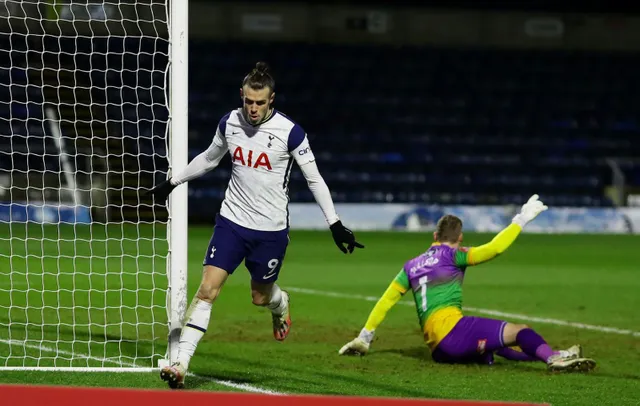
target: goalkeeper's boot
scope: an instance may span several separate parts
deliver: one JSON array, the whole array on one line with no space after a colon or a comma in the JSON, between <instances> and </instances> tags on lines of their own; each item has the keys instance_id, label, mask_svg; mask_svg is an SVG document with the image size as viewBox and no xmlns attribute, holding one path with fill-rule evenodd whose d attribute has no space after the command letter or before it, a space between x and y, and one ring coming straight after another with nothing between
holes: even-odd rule
<instances>
[{"instance_id":1,"label":"goalkeeper's boot","mask_svg":"<svg viewBox=\"0 0 640 406\"><path fill-rule=\"evenodd\" d=\"M594 369L597 363L592 359L573 356L565 357L560 354L551 356L547 362L548 370L552 372L571 372L576 371L583 372L587 372Z\"/></svg>"},{"instance_id":2,"label":"goalkeeper's boot","mask_svg":"<svg viewBox=\"0 0 640 406\"><path fill-rule=\"evenodd\" d=\"M573 346L565 350L561 350L560 353L563 357L570 358L583 358L583 354L582 347L579 345L573 345Z\"/></svg>"},{"instance_id":3,"label":"goalkeeper's boot","mask_svg":"<svg viewBox=\"0 0 640 406\"><path fill-rule=\"evenodd\" d=\"M160 375L161 379L167 382L170 388L175 389L180 389L184 388L184 383L186 372L186 368L179 362L175 362L170 366L166 366L161 370Z\"/></svg>"},{"instance_id":4,"label":"goalkeeper's boot","mask_svg":"<svg viewBox=\"0 0 640 406\"><path fill-rule=\"evenodd\" d=\"M283 298L286 298L286 309L282 315L280 316L272 314L272 318L273 330L274 338L279 341L284 341L287 337L289 333L291 325L290 308L290 298L289 293L283 290L282 292Z\"/></svg>"}]
</instances>

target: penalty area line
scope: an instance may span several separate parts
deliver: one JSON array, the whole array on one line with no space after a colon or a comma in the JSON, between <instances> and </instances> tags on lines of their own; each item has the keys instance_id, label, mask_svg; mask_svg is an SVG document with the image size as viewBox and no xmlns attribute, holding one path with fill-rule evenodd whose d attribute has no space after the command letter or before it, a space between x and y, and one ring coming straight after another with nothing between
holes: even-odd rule
<instances>
[{"instance_id":1,"label":"penalty area line","mask_svg":"<svg viewBox=\"0 0 640 406\"><path fill-rule=\"evenodd\" d=\"M59 355L71 356L75 359L93 360L104 363L114 364L125 368L117 372L158 372L160 368L141 368L132 363L113 359L97 357L84 354L80 354L58 349L40 344L32 344L19 340L14 340L0 339L0 343L38 350L42 352L50 352ZM251 385L249 384L217 379L188 372L187 375L194 378L204 380L224 386L249 392L272 395L285 395L287 394ZM87 368L42 367L40 368L30 367L0 368L0 370L24 371L29 370L36 371L59 370L95 372L101 372L101 367L96 367L91 371L87 371ZM116 368L105 368L103 372L113 372ZM127 371L126 368L132 368L131 371Z\"/></svg>"},{"instance_id":2,"label":"penalty area line","mask_svg":"<svg viewBox=\"0 0 640 406\"><path fill-rule=\"evenodd\" d=\"M463 310L475 313L486 315L520 320L539 323L570 327L579 329L588 330L621 335L628 335L634 337L640 337L640 332L627 329L588 324L557 319L533 316L522 314L504 312L495 310L472 307L463 307ZM350 294L294 287L288 287L284 290L299 293L320 296L339 298L364 300L371 302L377 302L380 297L352 294ZM414 306L414 302L403 302L398 303L404 305Z\"/></svg>"}]
</instances>

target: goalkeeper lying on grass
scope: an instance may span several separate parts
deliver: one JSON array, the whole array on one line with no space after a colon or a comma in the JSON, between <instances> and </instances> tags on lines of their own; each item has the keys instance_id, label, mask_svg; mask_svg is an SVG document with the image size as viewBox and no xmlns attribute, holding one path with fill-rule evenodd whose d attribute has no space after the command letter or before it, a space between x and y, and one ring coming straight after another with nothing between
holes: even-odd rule
<instances>
[{"instance_id":1,"label":"goalkeeper lying on grass","mask_svg":"<svg viewBox=\"0 0 640 406\"><path fill-rule=\"evenodd\" d=\"M465 248L459 246L462 241L462 221L455 216L445 215L438 222L433 245L423 254L407 262L392 282L375 306L359 336L341 348L339 354L367 354L376 330L392 306L396 304L407 291L412 291L424 337L435 361L445 363L473 363L492 364L494 353L510 360L546 362L550 371L576 370L587 371L595 368L595 361L582 356L581 348L577 345L562 351L554 351L540 335L526 325L514 324L499 320L462 315L462 284L466 267L489 261L505 251L514 241L525 225L547 208L534 194L514 218L511 224L503 230L490 242L479 247ZM522 351L509 347L518 346Z\"/></svg>"}]
</instances>

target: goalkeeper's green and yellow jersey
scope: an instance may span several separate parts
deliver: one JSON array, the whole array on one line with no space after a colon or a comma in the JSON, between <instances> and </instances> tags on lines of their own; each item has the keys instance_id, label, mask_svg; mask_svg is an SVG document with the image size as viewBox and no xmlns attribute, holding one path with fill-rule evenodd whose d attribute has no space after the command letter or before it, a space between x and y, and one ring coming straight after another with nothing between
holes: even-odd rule
<instances>
[{"instance_id":1,"label":"goalkeeper's green and yellow jersey","mask_svg":"<svg viewBox=\"0 0 640 406\"><path fill-rule=\"evenodd\" d=\"M411 290L413 294L419 321L429 345L435 347L462 317L462 286L464 275L469 259L468 249L464 248L456 248L446 245L434 244L424 253L419 256L408 261L396 277L394 282L401 292Z\"/></svg>"},{"instance_id":2,"label":"goalkeeper's green and yellow jersey","mask_svg":"<svg viewBox=\"0 0 640 406\"><path fill-rule=\"evenodd\" d=\"M455 247L443 244L435 243L423 254L406 262L403 268L397 275L370 315L365 328L372 331L381 323L389 309L408 291L412 291L419 321L422 328L428 345L433 349L455 326L462 317L462 285L467 267L488 261L503 252L514 241L521 231L521 227L513 223L496 236L491 242L478 247L469 248Z\"/></svg>"}]
</instances>

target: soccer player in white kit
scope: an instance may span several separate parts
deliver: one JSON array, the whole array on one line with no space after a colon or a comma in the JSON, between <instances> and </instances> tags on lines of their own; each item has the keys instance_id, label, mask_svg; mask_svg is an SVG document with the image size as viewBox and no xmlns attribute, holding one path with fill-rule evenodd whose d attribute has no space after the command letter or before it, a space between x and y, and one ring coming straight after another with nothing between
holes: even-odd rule
<instances>
[{"instance_id":1,"label":"soccer player in white kit","mask_svg":"<svg viewBox=\"0 0 640 406\"><path fill-rule=\"evenodd\" d=\"M204 261L203 277L198 291L187 312L180 339L177 362L161 370L161 377L172 388L182 388L190 360L208 326L212 305L228 277L244 261L251 275L252 298L255 305L267 307L272 313L273 334L276 340L283 341L288 335L291 324L288 293L280 289L276 283L289 241L288 184L293 161L299 165L317 202L322 210L336 244L344 253L352 253L356 247L365 248L355 240L354 234L342 224L335 210L329 189L320 174L304 130L289 118L273 108L275 83L266 63L258 62L253 70L244 78L240 94L244 106L224 115L219 123L213 140L208 149L193 159L185 170L150 190L157 200L164 201L176 186L198 177L215 168L228 151L232 157L232 173Z\"/></svg>"}]
</instances>

